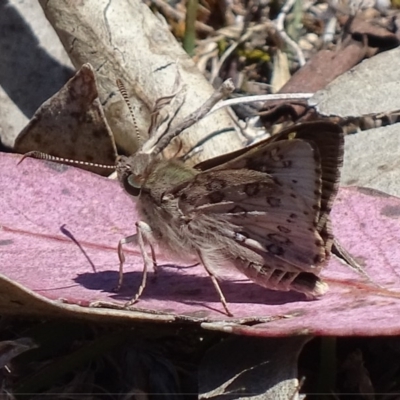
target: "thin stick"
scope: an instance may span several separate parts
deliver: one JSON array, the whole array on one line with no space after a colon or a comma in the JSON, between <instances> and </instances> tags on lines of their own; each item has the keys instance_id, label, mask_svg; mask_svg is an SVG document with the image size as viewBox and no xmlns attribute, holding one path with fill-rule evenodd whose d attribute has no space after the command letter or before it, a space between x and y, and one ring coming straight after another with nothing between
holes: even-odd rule
<instances>
[{"instance_id":1,"label":"thin stick","mask_svg":"<svg viewBox=\"0 0 400 400\"><path fill-rule=\"evenodd\" d=\"M217 64L213 70L211 76L209 80L212 84L216 78L217 78L222 67L224 63L227 59L235 50L239 45L247 40L252 36L253 32L252 31L248 31L230 46L228 48L222 55L218 61Z\"/></svg>"},{"instance_id":2,"label":"thin stick","mask_svg":"<svg viewBox=\"0 0 400 400\"><path fill-rule=\"evenodd\" d=\"M276 27L282 38L295 52L300 66L303 66L305 63L305 59L304 55L302 51L295 41L290 38L284 29L284 22L286 15L290 10L293 6L296 0L287 0L278 16L274 22L275 22Z\"/></svg>"},{"instance_id":3,"label":"thin stick","mask_svg":"<svg viewBox=\"0 0 400 400\"><path fill-rule=\"evenodd\" d=\"M246 96L225 100L217 104L210 110L210 114L222 108L226 107L230 107L236 105L257 102L261 102L281 100L293 100L304 99L306 100L312 97L315 93L284 93L280 94L270 94L262 95Z\"/></svg>"},{"instance_id":4,"label":"thin stick","mask_svg":"<svg viewBox=\"0 0 400 400\"><path fill-rule=\"evenodd\" d=\"M159 9L161 13L177 22L183 22L185 18L185 17L184 13L177 11L166 2L162 0L151 0L152 4L153 4ZM213 33L214 29L206 24L196 20L195 24L196 30L202 31L206 33Z\"/></svg>"}]
</instances>

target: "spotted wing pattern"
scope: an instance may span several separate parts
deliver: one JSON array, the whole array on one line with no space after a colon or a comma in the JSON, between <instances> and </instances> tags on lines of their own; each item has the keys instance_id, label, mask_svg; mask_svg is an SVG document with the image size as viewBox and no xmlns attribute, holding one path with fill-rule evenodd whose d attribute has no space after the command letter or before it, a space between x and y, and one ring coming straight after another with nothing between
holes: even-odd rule
<instances>
[{"instance_id":1,"label":"spotted wing pattern","mask_svg":"<svg viewBox=\"0 0 400 400\"><path fill-rule=\"evenodd\" d=\"M207 237L198 248L203 260L215 263L215 253L219 253L230 260L242 272L258 284L274 289L283 290L293 289L313 296L322 294L328 287L316 276L329 257L333 238L330 227L329 212L337 190L340 166L342 161L343 143L341 129L331 123L301 124L299 130L295 127L247 149L223 156L213 165L201 164L198 168L203 171L183 187L174 189L174 193L179 199L179 205L190 235L191 227L197 227L195 235L201 237L201 228L211 220L220 221L227 227L213 235L211 244L207 245Z\"/></svg>"}]
</instances>

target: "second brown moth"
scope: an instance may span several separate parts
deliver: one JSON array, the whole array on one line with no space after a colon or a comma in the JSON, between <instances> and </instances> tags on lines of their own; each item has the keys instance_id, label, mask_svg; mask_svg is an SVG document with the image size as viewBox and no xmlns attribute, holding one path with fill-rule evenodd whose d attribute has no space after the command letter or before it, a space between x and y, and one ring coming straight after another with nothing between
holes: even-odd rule
<instances>
[{"instance_id":1,"label":"second brown moth","mask_svg":"<svg viewBox=\"0 0 400 400\"><path fill-rule=\"evenodd\" d=\"M225 268L235 268L258 285L274 290L302 292L310 299L323 295L329 287L318 275L329 259L333 242L330 213L338 188L343 156L343 131L334 123L321 121L298 124L249 147L205 161L192 168L177 158L167 159L162 157L162 152L176 136L205 115L217 101L227 96L233 89L231 82L225 82L204 105L173 129L158 129L166 121L157 122L159 111L175 97L161 98L154 108L150 137L135 154L129 157L119 156L116 167L119 181L127 193L135 199L140 219L136 224L136 233L120 241L118 248L120 263L120 277L118 287L122 285L124 258L122 248L125 243L134 243L139 246L144 262L142 282L136 295L125 306L130 306L138 300L146 285L147 270L156 264L155 246L172 255L189 254L204 266L214 285L226 313L232 315L218 282ZM124 88L119 88L130 106ZM36 154L37 158L58 159L50 156L43 157Z\"/></svg>"}]
</instances>

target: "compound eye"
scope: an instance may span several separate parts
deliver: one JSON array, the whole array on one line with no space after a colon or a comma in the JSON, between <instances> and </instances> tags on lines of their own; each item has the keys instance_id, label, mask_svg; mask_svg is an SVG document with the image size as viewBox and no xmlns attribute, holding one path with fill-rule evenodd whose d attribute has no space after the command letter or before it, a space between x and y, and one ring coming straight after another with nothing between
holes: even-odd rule
<instances>
[{"instance_id":1,"label":"compound eye","mask_svg":"<svg viewBox=\"0 0 400 400\"><path fill-rule=\"evenodd\" d=\"M141 188L140 184L135 180L133 175L131 174L130 174L123 179L123 186L127 193L131 195L136 197L140 195Z\"/></svg>"}]
</instances>

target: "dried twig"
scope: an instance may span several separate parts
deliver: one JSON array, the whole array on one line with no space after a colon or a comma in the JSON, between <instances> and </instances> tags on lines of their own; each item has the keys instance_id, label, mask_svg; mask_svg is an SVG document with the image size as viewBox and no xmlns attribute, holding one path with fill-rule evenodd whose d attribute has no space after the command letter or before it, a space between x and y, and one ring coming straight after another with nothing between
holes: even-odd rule
<instances>
[{"instance_id":1,"label":"dried twig","mask_svg":"<svg viewBox=\"0 0 400 400\"><path fill-rule=\"evenodd\" d=\"M213 83L216 78L217 78L222 67L224 63L227 59L239 45L249 39L253 33L252 31L248 31L244 34L225 51L217 63L216 68L213 69L210 79L210 82Z\"/></svg>"},{"instance_id":2,"label":"dried twig","mask_svg":"<svg viewBox=\"0 0 400 400\"><path fill-rule=\"evenodd\" d=\"M337 19L335 15L331 15L325 25L325 29L323 35L323 42L326 43L330 43L333 41L336 29L337 21Z\"/></svg>"},{"instance_id":3,"label":"dried twig","mask_svg":"<svg viewBox=\"0 0 400 400\"><path fill-rule=\"evenodd\" d=\"M172 7L168 3L163 0L151 0L152 4L164 15L178 22L185 20L185 15ZM203 23L196 20L195 24L195 28L198 30L209 34L214 32L214 29L206 24Z\"/></svg>"},{"instance_id":4,"label":"dried twig","mask_svg":"<svg viewBox=\"0 0 400 400\"><path fill-rule=\"evenodd\" d=\"M263 95L245 96L237 98L231 99L226 100L214 106L210 112L210 114L222 108L226 107L230 107L235 105L248 103L259 102L271 101L282 100L289 100L308 99L312 97L315 93L284 93L280 94L269 94Z\"/></svg>"},{"instance_id":5,"label":"dried twig","mask_svg":"<svg viewBox=\"0 0 400 400\"><path fill-rule=\"evenodd\" d=\"M290 38L284 29L284 21L287 14L293 6L296 0L287 0L278 16L274 22L277 29L282 38L295 52L300 66L303 66L305 63L305 59L304 55L302 51L296 42Z\"/></svg>"}]
</instances>

